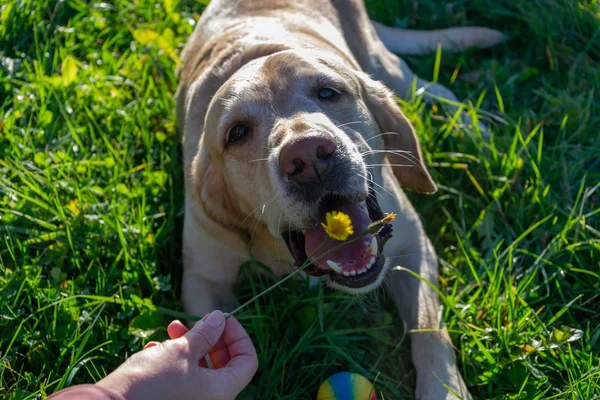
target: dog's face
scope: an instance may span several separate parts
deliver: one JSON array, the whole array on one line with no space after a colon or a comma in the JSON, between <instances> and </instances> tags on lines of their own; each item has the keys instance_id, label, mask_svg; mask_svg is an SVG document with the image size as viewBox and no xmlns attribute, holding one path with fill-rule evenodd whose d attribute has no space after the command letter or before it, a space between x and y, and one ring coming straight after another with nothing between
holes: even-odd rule
<instances>
[{"instance_id":1,"label":"dog's face","mask_svg":"<svg viewBox=\"0 0 600 400\"><path fill-rule=\"evenodd\" d=\"M348 67L334 56L319 52L285 51L252 61L240 69L220 88L209 105L198 154L194 161L193 172L199 183L197 188L205 211L217 222L250 235L256 223L263 223L275 237L283 237L298 267L310 259L314 264L305 271L317 275L327 274L332 286L354 293L367 292L382 283L386 268L381 251L385 240L391 234L389 227L376 234L363 234L370 224L384 216L378 205L376 192L384 193L371 173L384 162L384 149L401 184L411 189L423 192L435 192L435 186L425 168L412 127L400 111L388 90L362 73ZM326 215L339 210L350 217L353 233L344 241L330 238L325 231Z\"/></svg>"}]
</instances>

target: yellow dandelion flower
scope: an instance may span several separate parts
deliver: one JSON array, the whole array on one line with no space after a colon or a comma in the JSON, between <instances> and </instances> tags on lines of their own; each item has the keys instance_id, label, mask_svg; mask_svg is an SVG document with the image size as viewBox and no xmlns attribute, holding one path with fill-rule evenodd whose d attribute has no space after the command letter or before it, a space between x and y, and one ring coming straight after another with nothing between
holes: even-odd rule
<instances>
[{"instance_id":1,"label":"yellow dandelion flower","mask_svg":"<svg viewBox=\"0 0 600 400\"><path fill-rule=\"evenodd\" d=\"M322 223L321 224L329 237L336 240L343 241L347 240L350 235L354 234L354 231L351 219L348 215L342 212L336 211L326 212L326 224Z\"/></svg>"}]
</instances>

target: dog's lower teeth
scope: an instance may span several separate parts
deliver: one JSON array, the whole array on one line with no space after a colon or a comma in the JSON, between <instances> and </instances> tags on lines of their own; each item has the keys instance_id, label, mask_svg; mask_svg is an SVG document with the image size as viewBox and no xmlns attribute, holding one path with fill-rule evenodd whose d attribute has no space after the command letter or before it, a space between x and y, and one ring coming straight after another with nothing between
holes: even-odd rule
<instances>
[{"instance_id":1,"label":"dog's lower teeth","mask_svg":"<svg viewBox=\"0 0 600 400\"><path fill-rule=\"evenodd\" d=\"M376 258L374 257L372 257L369 261L366 267L368 269L372 268L373 264L374 265Z\"/></svg>"},{"instance_id":2,"label":"dog's lower teeth","mask_svg":"<svg viewBox=\"0 0 600 400\"><path fill-rule=\"evenodd\" d=\"M342 268L340 264L330 260L327 260L327 265L338 274L342 272Z\"/></svg>"},{"instance_id":3,"label":"dog's lower teeth","mask_svg":"<svg viewBox=\"0 0 600 400\"><path fill-rule=\"evenodd\" d=\"M356 269L349 271L344 271L341 264L331 260L326 261L327 265L335 272L346 277L355 276L360 275L365 273L372 268L376 261L377 256L373 254L364 267L360 269ZM375 239L372 241L376 244Z\"/></svg>"}]
</instances>

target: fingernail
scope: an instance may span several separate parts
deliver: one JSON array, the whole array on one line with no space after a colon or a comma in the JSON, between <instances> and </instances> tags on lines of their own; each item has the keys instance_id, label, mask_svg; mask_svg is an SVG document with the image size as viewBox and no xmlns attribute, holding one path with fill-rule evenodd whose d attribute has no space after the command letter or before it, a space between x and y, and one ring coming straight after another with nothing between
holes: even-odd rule
<instances>
[{"instance_id":1,"label":"fingernail","mask_svg":"<svg viewBox=\"0 0 600 400\"><path fill-rule=\"evenodd\" d=\"M223 316L222 312L218 311L214 311L209 314L205 320L206 323L210 326L214 328L220 327L222 324L224 319Z\"/></svg>"}]
</instances>

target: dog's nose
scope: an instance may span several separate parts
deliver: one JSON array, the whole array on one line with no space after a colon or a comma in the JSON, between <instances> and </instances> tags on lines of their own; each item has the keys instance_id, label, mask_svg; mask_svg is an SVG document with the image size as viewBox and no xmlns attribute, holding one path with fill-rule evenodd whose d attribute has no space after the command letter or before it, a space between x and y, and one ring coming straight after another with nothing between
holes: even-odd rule
<instances>
[{"instance_id":1,"label":"dog's nose","mask_svg":"<svg viewBox=\"0 0 600 400\"><path fill-rule=\"evenodd\" d=\"M280 168L284 175L293 181L299 184L304 184L320 182L322 176L326 175L327 171L331 166L332 157L336 150L336 144L332 139L322 136L306 136L286 144L282 149L280 155Z\"/></svg>"}]
</instances>

